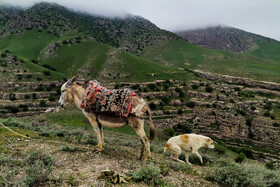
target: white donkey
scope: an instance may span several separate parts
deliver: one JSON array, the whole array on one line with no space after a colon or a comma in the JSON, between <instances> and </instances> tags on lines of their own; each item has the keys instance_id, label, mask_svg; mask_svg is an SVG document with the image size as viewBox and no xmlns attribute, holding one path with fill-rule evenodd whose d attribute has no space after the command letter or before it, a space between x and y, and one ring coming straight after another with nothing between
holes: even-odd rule
<instances>
[{"instance_id":1,"label":"white donkey","mask_svg":"<svg viewBox=\"0 0 280 187\"><path fill-rule=\"evenodd\" d=\"M113 128L117 128L122 127L129 123L130 123L135 132L140 136L142 145L140 154L139 159L143 157L144 146L146 150L146 155L145 160L151 159L150 147L150 143L149 139L146 135L144 129L144 118L149 117L150 123L150 136L151 140L154 139L155 133L155 128L151 118L151 112L149 107L147 103L142 98L138 96L134 96L132 99L132 103L133 103L131 111L134 111L133 114L131 113L126 117L119 117L114 114L102 113L103 112L98 113L90 112L86 111L80 107L82 100L82 98L85 92L85 88L77 81L77 77L73 77L61 86L61 94L59 102L61 107L65 107L70 104L74 102L77 107L82 110L83 114L87 117L93 128L96 134L98 142L97 149L100 151L104 150L105 145L104 140L102 125Z\"/></svg>"}]
</instances>

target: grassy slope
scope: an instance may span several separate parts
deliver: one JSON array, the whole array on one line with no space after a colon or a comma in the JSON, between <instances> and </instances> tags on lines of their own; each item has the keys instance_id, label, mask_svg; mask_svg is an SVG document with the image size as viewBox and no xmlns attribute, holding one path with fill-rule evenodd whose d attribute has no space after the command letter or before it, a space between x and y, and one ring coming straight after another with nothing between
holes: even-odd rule
<instances>
[{"instance_id":1,"label":"grassy slope","mask_svg":"<svg viewBox=\"0 0 280 187\"><path fill-rule=\"evenodd\" d=\"M152 162L143 162L136 159L140 149L140 143L139 138L133 131L131 127L115 129L113 133L108 127L104 131L106 147L102 153L97 154L90 150L83 150L77 147L88 144L91 150L97 142L92 129L85 126L85 122L80 121L85 119L81 112L70 107L71 108L55 114L51 113L30 118L20 119L10 119L2 121L8 126L19 133L28 135L38 140L30 140L27 145L25 141L18 141L19 138L13 137L11 133L0 127L0 141L3 145L1 159L10 161L8 167L4 164L8 162L0 162L0 166L3 170L3 176L8 177L8 173L16 167L18 162L10 162L17 159L16 155L20 152L24 155L31 151L37 150L49 154L55 158L55 162L59 163L59 168L55 163L52 167L56 174L62 176L57 183L61 185L71 182L68 176L74 177L78 185L95 183L99 184L105 181L98 180L97 177L104 167L115 171L122 172L130 171L135 172L139 170L145 164L152 165L158 168L165 169L166 173L158 174L166 185L179 186L191 185L212 186L217 186L217 182L226 186L237 186L238 183L264 186L280 184L279 169L271 170L266 169L262 163L254 160L246 159L240 164L236 164L235 161L237 154L227 149L221 145L216 145L216 151L205 149L200 150L204 160L204 164L200 164L197 157L191 155L190 160L193 164L191 168L187 165L170 160L169 156L169 152L163 154L163 148L167 138L157 129L157 139L151 143L151 150L153 158ZM65 143L71 143L72 147L76 147L74 152L62 152L62 148L65 148ZM144 183L135 183L130 181L128 186L144 186ZM29 174L22 171L20 176L25 177ZM12 173L11 177L18 177L18 173ZM55 140L57 143L47 143L51 140ZM0 182L5 182L0 176ZM180 159L185 159L182 154ZM10 138L5 140L4 136ZM206 182L205 178L211 180ZM120 162L126 164L117 164ZM12 144L15 148L11 148ZM99 167L103 168L97 169Z\"/></svg>"},{"instance_id":2,"label":"grassy slope","mask_svg":"<svg viewBox=\"0 0 280 187\"><path fill-rule=\"evenodd\" d=\"M76 74L78 69L83 67L83 66L87 64L93 71L92 77L95 77L97 74L101 69L103 65L106 61L107 55L107 53L110 48L109 46L104 44L92 41L88 41L90 42L83 42L80 44L75 44L70 46L66 45L63 46L59 48L56 52L46 59L43 59L43 63L50 65L52 67L56 68L57 71L62 73L70 77Z\"/></svg>"},{"instance_id":3,"label":"grassy slope","mask_svg":"<svg viewBox=\"0 0 280 187\"><path fill-rule=\"evenodd\" d=\"M224 51L214 50L199 47L183 40L175 40L171 41L164 42L158 45L151 46L144 50L142 57L163 63L170 63L176 66L184 68L196 69L200 69L204 71L209 71L214 73L225 74L236 76L247 77L259 80L263 80L267 81L278 82L280 81L280 64L274 61L266 60L259 58L254 57L250 55L234 53Z\"/></svg>"},{"instance_id":4,"label":"grassy slope","mask_svg":"<svg viewBox=\"0 0 280 187\"><path fill-rule=\"evenodd\" d=\"M123 52L119 54L117 58L124 62L124 66L120 69L119 68L120 73L125 73L130 72L131 76L128 81L134 81L138 82L149 81L157 79L164 79L162 80L173 79L181 80L183 79L187 76L185 71L179 70L177 68L171 67L165 65L159 64L155 62L141 58L132 54L125 52ZM155 73L155 77L149 75L153 74L151 73Z\"/></svg>"},{"instance_id":5,"label":"grassy slope","mask_svg":"<svg viewBox=\"0 0 280 187\"><path fill-rule=\"evenodd\" d=\"M258 48L252 51L248 52L248 54L261 58L275 61L276 63L277 61L279 65L280 63L280 42L268 42L256 41Z\"/></svg>"},{"instance_id":6,"label":"grassy slope","mask_svg":"<svg viewBox=\"0 0 280 187\"><path fill-rule=\"evenodd\" d=\"M42 49L48 45L49 44L60 40L64 38L59 38L53 35L49 34L45 32L39 32L36 30L31 30L19 35L15 35L6 37L0 40L0 50L5 51L3 50L7 50L9 51L14 55L20 58L21 59L25 60L25 66L30 70L36 72L40 72L49 70L45 68L36 64L30 62L32 59L37 60ZM56 72L52 72L53 77L57 79L64 77L65 76L61 74Z\"/></svg>"}]
</instances>

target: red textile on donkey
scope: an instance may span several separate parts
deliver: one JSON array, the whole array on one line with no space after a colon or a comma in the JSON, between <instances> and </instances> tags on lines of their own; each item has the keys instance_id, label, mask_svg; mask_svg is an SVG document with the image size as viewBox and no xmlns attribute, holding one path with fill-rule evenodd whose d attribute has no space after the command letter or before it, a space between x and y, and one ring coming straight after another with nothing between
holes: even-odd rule
<instances>
[{"instance_id":1,"label":"red textile on donkey","mask_svg":"<svg viewBox=\"0 0 280 187\"><path fill-rule=\"evenodd\" d=\"M82 98L82 102L80 106L82 109L96 113L107 112L113 113L117 116L129 117L128 116L131 110L132 105L131 103L132 97L138 95L129 89L120 89L110 90L102 86L101 86L99 82L95 80L93 80L88 82L88 85Z\"/></svg>"}]
</instances>

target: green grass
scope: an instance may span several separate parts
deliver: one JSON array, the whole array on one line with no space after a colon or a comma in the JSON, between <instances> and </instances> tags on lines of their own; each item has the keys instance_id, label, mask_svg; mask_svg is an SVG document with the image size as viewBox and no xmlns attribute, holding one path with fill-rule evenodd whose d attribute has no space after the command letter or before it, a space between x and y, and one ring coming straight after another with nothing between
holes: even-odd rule
<instances>
[{"instance_id":1,"label":"green grass","mask_svg":"<svg viewBox=\"0 0 280 187\"><path fill-rule=\"evenodd\" d=\"M176 69L178 68L171 67L148 60L142 58L127 52L122 52L117 57L123 65L122 66L117 64L115 65L120 67L118 70L120 73L129 74L129 78L121 78L122 81L132 81L141 82L154 80L159 79L167 80L168 79L174 79L181 80L188 76L186 71L180 70ZM153 77L152 74L156 74Z\"/></svg>"},{"instance_id":2,"label":"green grass","mask_svg":"<svg viewBox=\"0 0 280 187\"><path fill-rule=\"evenodd\" d=\"M3 50L8 50L13 54L21 58L25 58L29 60L36 59L38 59L39 54L42 49L52 41L57 39L57 37L49 34L44 31L43 32L39 32L36 30L30 30L32 31L27 31L22 34L9 36L0 40L0 49Z\"/></svg>"},{"instance_id":3,"label":"green grass","mask_svg":"<svg viewBox=\"0 0 280 187\"><path fill-rule=\"evenodd\" d=\"M194 67L199 64L200 64L204 61L203 54L204 48L195 45L190 43L183 40L172 40L170 41L166 41L146 48L143 52L143 57L149 59L157 61L163 63L172 64L178 67L184 68L187 67Z\"/></svg>"},{"instance_id":4,"label":"green grass","mask_svg":"<svg viewBox=\"0 0 280 187\"><path fill-rule=\"evenodd\" d=\"M280 82L280 63L270 60L266 60L258 57L277 59L279 55L273 56L280 48L278 45L274 44L271 46L267 46L267 43L262 43L262 47L253 52L251 53L258 54L254 56L246 54L241 54L224 51L215 50L199 47L183 40L173 40L171 41L166 41L149 47L145 49L142 55L143 57L160 63L167 64L171 64L177 67L184 68L195 69L199 69L203 71L211 72L219 74L231 75L232 76L237 76L259 80L275 82Z\"/></svg>"},{"instance_id":5,"label":"green grass","mask_svg":"<svg viewBox=\"0 0 280 187\"><path fill-rule=\"evenodd\" d=\"M253 56L259 57L264 59L273 60L277 62L278 62L278 66L280 62L280 42L269 42L259 41L255 41L258 47L258 48L252 51L248 52L248 54L255 55Z\"/></svg>"},{"instance_id":6,"label":"green grass","mask_svg":"<svg viewBox=\"0 0 280 187\"><path fill-rule=\"evenodd\" d=\"M107 57L107 53L110 48L109 46L104 44L93 41L89 41L87 42L83 42L79 44L74 44L70 46L66 45L61 46L56 52L46 59L42 59L42 62L51 66L52 67L56 68L57 71L66 75L69 77L77 74L77 71L81 68L85 68L92 71L91 75L93 78L97 76L98 72L102 69L102 67L106 61Z\"/></svg>"}]
</instances>

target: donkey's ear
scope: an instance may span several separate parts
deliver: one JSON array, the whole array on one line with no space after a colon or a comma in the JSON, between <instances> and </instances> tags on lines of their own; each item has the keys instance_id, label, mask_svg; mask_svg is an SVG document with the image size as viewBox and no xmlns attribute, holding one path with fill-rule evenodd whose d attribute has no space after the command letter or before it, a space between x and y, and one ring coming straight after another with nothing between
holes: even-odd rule
<instances>
[{"instance_id":1,"label":"donkey's ear","mask_svg":"<svg viewBox=\"0 0 280 187\"><path fill-rule=\"evenodd\" d=\"M67 81L66 88L70 88L70 85L73 85L71 84L77 80L77 76L75 76L73 77Z\"/></svg>"},{"instance_id":2,"label":"donkey's ear","mask_svg":"<svg viewBox=\"0 0 280 187\"><path fill-rule=\"evenodd\" d=\"M70 85L78 79L77 76L75 76L70 79L68 81Z\"/></svg>"}]
</instances>

